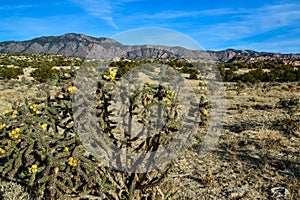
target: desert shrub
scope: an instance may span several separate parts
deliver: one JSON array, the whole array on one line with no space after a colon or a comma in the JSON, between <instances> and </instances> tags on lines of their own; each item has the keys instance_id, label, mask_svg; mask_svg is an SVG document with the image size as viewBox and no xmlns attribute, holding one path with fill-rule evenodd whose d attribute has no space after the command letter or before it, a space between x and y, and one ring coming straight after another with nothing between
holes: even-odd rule
<instances>
[{"instance_id":1,"label":"desert shrub","mask_svg":"<svg viewBox=\"0 0 300 200\"><path fill-rule=\"evenodd\" d=\"M180 69L184 67L184 68L188 69L189 68L193 68L193 65L183 58L179 58L181 59L174 59L160 60L160 61L161 64L165 64L171 67L176 69Z\"/></svg>"},{"instance_id":2,"label":"desert shrub","mask_svg":"<svg viewBox=\"0 0 300 200\"><path fill-rule=\"evenodd\" d=\"M179 68L178 69L179 72L184 73L189 73L189 67L184 65L183 67Z\"/></svg>"},{"instance_id":3,"label":"desert shrub","mask_svg":"<svg viewBox=\"0 0 300 200\"><path fill-rule=\"evenodd\" d=\"M1 67L0 68L0 79L17 79L20 75L24 74L23 70L22 68L10 67L3 66Z\"/></svg>"},{"instance_id":4,"label":"desert shrub","mask_svg":"<svg viewBox=\"0 0 300 200\"><path fill-rule=\"evenodd\" d=\"M292 136L293 135L297 137L300 137L300 123L299 119L298 119L293 116L288 116L290 117L285 117L281 119L276 120L273 124L276 129L280 131L284 134L288 136Z\"/></svg>"},{"instance_id":5,"label":"desert shrub","mask_svg":"<svg viewBox=\"0 0 300 200\"><path fill-rule=\"evenodd\" d=\"M198 79L198 75L196 74L190 74L189 79L192 79L197 80Z\"/></svg>"},{"instance_id":6,"label":"desert shrub","mask_svg":"<svg viewBox=\"0 0 300 200\"><path fill-rule=\"evenodd\" d=\"M83 58L77 58L64 56L58 55L56 55L52 60L53 65L56 66L70 66L75 65L73 66L78 66L82 65L82 64L84 60Z\"/></svg>"},{"instance_id":7,"label":"desert shrub","mask_svg":"<svg viewBox=\"0 0 300 200\"><path fill-rule=\"evenodd\" d=\"M188 74L189 72L190 76L197 77L198 74L199 76L199 72L197 68L193 67L194 68L190 68Z\"/></svg>"},{"instance_id":8,"label":"desert shrub","mask_svg":"<svg viewBox=\"0 0 300 200\"><path fill-rule=\"evenodd\" d=\"M21 68L26 68L30 66L30 62L22 60L17 60L15 64L16 65L20 67Z\"/></svg>"},{"instance_id":9,"label":"desert shrub","mask_svg":"<svg viewBox=\"0 0 300 200\"><path fill-rule=\"evenodd\" d=\"M31 67L34 68L51 68L55 66L55 62L53 61L48 60L42 57L40 57L39 60L38 60L31 62Z\"/></svg>"},{"instance_id":10,"label":"desert shrub","mask_svg":"<svg viewBox=\"0 0 300 200\"><path fill-rule=\"evenodd\" d=\"M221 77L224 81L225 75L225 69L224 65L223 65L219 63L218 65L218 69Z\"/></svg>"},{"instance_id":11,"label":"desert shrub","mask_svg":"<svg viewBox=\"0 0 300 200\"><path fill-rule=\"evenodd\" d=\"M231 69L227 70L226 69L223 80L226 81L230 81L228 82L232 81L236 81L237 74L236 74L234 70L229 70Z\"/></svg>"},{"instance_id":12,"label":"desert shrub","mask_svg":"<svg viewBox=\"0 0 300 200\"><path fill-rule=\"evenodd\" d=\"M224 128L227 129L232 132L239 133L240 133L247 130L252 130L259 126L260 126L262 125L256 122L250 121L241 121L243 122L234 123L236 124L225 125Z\"/></svg>"},{"instance_id":13,"label":"desert shrub","mask_svg":"<svg viewBox=\"0 0 300 200\"><path fill-rule=\"evenodd\" d=\"M241 81L250 83L263 82L271 82L275 81L280 82L294 82L300 80L300 70L292 65L285 65L285 64L268 61L259 61L252 63L219 63L218 66L219 71L224 81L230 81L228 82L237 81ZM255 69L244 74L238 75L234 72L241 68ZM270 69L270 72L264 72L263 69Z\"/></svg>"},{"instance_id":14,"label":"desert shrub","mask_svg":"<svg viewBox=\"0 0 300 200\"><path fill-rule=\"evenodd\" d=\"M129 71L139 65L143 63L143 61L135 61L119 60L121 61L113 62L110 64L110 67L117 67L118 69L116 75L117 78L120 78Z\"/></svg>"},{"instance_id":15,"label":"desert shrub","mask_svg":"<svg viewBox=\"0 0 300 200\"><path fill-rule=\"evenodd\" d=\"M289 135L293 134L294 135L300 137L299 130L300 132L300 123L299 114L298 112L300 107L300 103L299 98L292 97L294 98L281 98L277 104L277 107L286 110L288 116L277 120L274 123L275 127L286 134Z\"/></svg>"},{"instance_id":16,"label":"desert shrub","mask_svg":"<svg viewBox=\"0 0 300 200\"><path fill-rule=\"evenodd\" d=\"M11 60L8 55L4 55L6 56L1 57L0 61L0 65L11 65L12 64Z\"/></svg>"},{"instance_id":17,"label":"desert shrub","mask_svg":"<svg viewBox=\"0 0 300 200\"><path fill-rule=\"evenodd\" d=\"M237 71L238 69L245 68L250 68L250 65L246 63L240 62L236 62L232 63L219 63L218 66L222 66L222 67L230 69L234 71Z\"/></svg>"},{"instance_id":18,"label":"desert shrub","mask_svg":"<svg viewBox=\"0 0 300 200\"><path fill-rule=\"evenodd\" d=\"M35 70L36 71L31 72L31 76L36 80L40 82L46 82L52 79L53 79L59 74L58 70L52 68L54 67L51 66L42 66Z\"/></svg>"},{"instance_id":19,"label":"desert shrub","mask_svg":"<svg viewBox=\"0 0 300 200\"><path fill-rule=\"evenodd\" d=\"M236 65L232 65L232 67L231 65L229 69L232 71L238 71L239 67Z\"/></svg>"},{"instance_id":20,"label":"desert shrub","mask_svg":"<svg viewBox=\"0 0 300 200\"><path fill-rule=\"evenodd\" d=\"M298 81L300 80L298 76L297 78L297 74L299 71L293 68L295 67L291 65L287 65L282 68L284 68L284 72L282 76L278 78L281 80L279 81L286 82L291 82Z\"/></svg>"},{"instance_id":21,"label":"desert shrub","mask_svg":"<svg viewBox=\"0 0 300 200\"><path fill-rule=\"evenodd\" d=\"M130 71L131 67L130 69L130 66L126 65L121 65L123 66L120 66L117 72L117 76L116 74L117 78L120 78L129 71Z\"/></svg>"},{"instance_id":22,"label":"desert shrub","mask_svg":"<svg viewBox=\"0 0 300 200\"><path fill-rule=\"evenodd\" d=\"M300 105L300 103L299 98L298 98L292 97L294 98L281 98L277 104L279 108L287 109L291 109Z\"/></svg>"},{"instance_id":23,"label":"desert shrub","mask_svg":"<svg viewBox=\"0 0 300 200\"><path fill-rule=\"evenodd\" d=\"M294 114L298 113L298 112L300 109L300 102L299 98L293 97L291 98L281 98L277 104L277 107L280 108L285 109L287 113L289 116L289 118L293 118Z\"/></svg>"},{"instance_id":24,"label":"desert shrub","mask_svg":"<svg viewBox=\"0 0 300 200\"><path fill-rule=\"evenodd\" d=\"M129 71L138 66L147 63L158 63L162 64L167 65L182 73L184 73L189 74L189 78L192 79L198 79L199 71L197 68L187 61L182 59L181 60L175 59L167 60L162 59L155 61L149 60L129 61L125 60L121 60L116 62L112 62L109 67L118 68L116 76L118 78L122 77L125 74Z\"/></svg>"},{"instance_id":25,"label":"desert shrub","mask_svg":"<svg viewBox=\"0 0 300 200\"><path fill-rule=\"evenodd\" d=\"M59 57L54 59L55 66L68 66L72 65L72 60L69 60L67 59L63 56Z\"/></svg>"},{"instance_id":26,"label":"desert shrub","mask_svg":"<svg viewBox=\"0 0 300 200\"><path fill-rule=\"evenodd\" d=\"M182 64L182 62L179 62L183 65L179 65L182 67L180 68L174 68L181 73L184 73L189 74L189 78L192 79L198 79L198 75L200 74L198 69L191 64L190 63Z\"/></svg>"},{"instance_id":27,"label":"desert shrub","mask_svg":"<svg viewBox=\"0 0 300 200\"><path fill-rule=\"evenodd\" d=\"M72 64L75 66L81 66L85 60L84 58L78 58L80 59L75 59L75 60Z\"/></svg>"}]
</instances>

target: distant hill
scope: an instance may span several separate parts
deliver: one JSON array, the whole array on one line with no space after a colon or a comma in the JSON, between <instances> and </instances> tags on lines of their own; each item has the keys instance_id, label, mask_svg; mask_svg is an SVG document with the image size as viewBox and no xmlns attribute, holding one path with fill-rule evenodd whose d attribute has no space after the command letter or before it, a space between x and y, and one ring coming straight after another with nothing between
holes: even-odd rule
<instances>
[{"instance_id":1,"label":"distant hill","mask_svg":"<svg viewBox=\"0 0 300 200\"><path fill-rule=\"evenodd\" d=\"M284 54L268 52L258 52L250 50L238 50L230 49L219 51L213 51L191 50L181 47L175 47L155 45L138 45L132 46L124 45L110 38L97 38L81 34L70 33L59 36L46 36L24 41L12 41L0 42L0 53L30 53L59 54L68 56L85 57L109 59L112 59L116 57L122 57L130 59L159 58L181 57L198 59L199 58L208 58L221 62L254 62L260 60L274 60L282 63L300 65L300 54Z\"/></svg>"}]
</instances>

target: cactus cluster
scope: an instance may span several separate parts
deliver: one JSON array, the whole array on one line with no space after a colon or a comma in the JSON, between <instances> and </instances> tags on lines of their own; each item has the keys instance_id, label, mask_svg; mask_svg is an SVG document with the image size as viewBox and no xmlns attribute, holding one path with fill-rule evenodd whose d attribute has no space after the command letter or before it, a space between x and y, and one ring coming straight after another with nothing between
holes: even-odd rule
<instances>
[{"instance_id":1,"label":"cactus cluster","mask_svg":"<svg viewBox=\"0 0 300 200\"><path fill-rule=\"evenodd\" d=\"M178 111L178 102L174 95L174 91L170 88L157 84L152 84L144 83L131 94L129 104L122 102L121 105L127 105L128 112L115 112L113 93L116 88L115 73L111 68L103 71L101 76L97 76L93 67L85 71L86 75L81 74L82 81L78 76L76 87L78 88L73 105L75 120L83 125L78 128L83 132L90 132L91 126L96 130L90 136L86 135L81 136L82 139L90 144L90 151L101 149L105 150L113 146L108 153L107 159L111 159L114 170L114 176L117 176L117 182L113 184L121 191L118 198L131 199L147 195L149 199L156 199L152 190L165 179L172 166L171 164L162 170L153 170L153 165L149 171L140 172L135 166L145 162L149 165L153 164L145 158L145 154L158 151L166 144L171 141L174 132L178 131L180 124L180 119ZM165 125L156 129L148 124L153 117L157 121L159 115L163 113L166 115ZM135 158L124 158L120 153L122 149L126 149L126 151L135 154ZM132 127L135 122L140 124L139 133L133 133ZM127 90L122 90L118 92L118 96L125 97ZM89 106L91 98L95 103L95 107ZM93 121L97 121L101 130L98 130ZM93 97L93 92L96 87L96 97ZM156 106L158 106L158 109L151 109ZM91 115L94 111L95 116Z\"/></svg>"},{"instance_id":2,"label":"cactus cluster","mask_svg":"<svg viewBox=\"0 0 300 200\"><path fill-rule=\"evenodd\" d=\"M1 118L1 127L0 134L1 142L0 169L2 176L29 186L33 191L36 197L46 197L50 199L55 199L70 196L74 196L95 195L100 196L104 194L103 189L112 187L104 178L108 172L90 155L85 150L77 136L72 117L72 106L71 97L74 86L67 85L54 97L49 96L45 99L38 99L26 100L25 103L14 108L17 113L13 111L6 112Z\"/></svg>"},{"instance_id":3,"label":"cactus cluster","mask_svg":"<svg viewBox=\"0 0 300 200\"><path fill-rule=\"evenodd\" d=\"M92 196L100 198L119 199L137 198L156 199L159 194L155 186L162 182L167 175L172 165L161 171L157 170L141 173L124 172L105 166L103 162L87 151L80 138L74 124L74 110L81 108L79 103L72 104L73 94L80 96L80 90L71 82L74 78L74 72L61 72L61 77L55 81L55 85L61 85L61 89L54 95L50 95L50 91L45 87L46 98L26 99L23 104L13 106L13 110L7 110L0 118L0 171L2 176L28 186L35 198L58 199L74 197L87 198ZM115 72L109 70L104 72L97 82L96 98L95 105L97 116L97 121L104 132L108 134L111 141L119 147L123 148L120 138L127 141L127 148L134 152L145 153L158 150L172 139L172 133L177 132L179 125L178 103L173 90L158 84L150 84L146 83L132 94L129 108L130 114L134 120L146 127L152 115L159 115L158 111L151 110L151 106L160 105L167 118L165 125L159 132L153 131L151 136L144 139L137 139L126 134L120 135L116 129L113 112L110 110L112 101L111 97L115 82ZM167 186L165 197L173 194Z\"/></svg>"}]
</instances>

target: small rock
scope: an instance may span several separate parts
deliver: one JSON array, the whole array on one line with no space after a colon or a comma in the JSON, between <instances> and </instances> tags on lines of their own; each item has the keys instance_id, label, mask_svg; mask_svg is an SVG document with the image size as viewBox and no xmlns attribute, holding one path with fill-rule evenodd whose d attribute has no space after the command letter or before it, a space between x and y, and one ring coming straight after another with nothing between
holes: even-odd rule
<instances>
[{"instance_id":1,"label":"small rock","mask_svg":"<svg viewBox=\"0 0 300 200\"><path fill-rule=\"evenodd\" d=\"M275 187L271 189L272 196L275 197L280 197L278 196L286 197L289 193L289 192L286 188L282 187Z\"/></svg>"}]
</instances>

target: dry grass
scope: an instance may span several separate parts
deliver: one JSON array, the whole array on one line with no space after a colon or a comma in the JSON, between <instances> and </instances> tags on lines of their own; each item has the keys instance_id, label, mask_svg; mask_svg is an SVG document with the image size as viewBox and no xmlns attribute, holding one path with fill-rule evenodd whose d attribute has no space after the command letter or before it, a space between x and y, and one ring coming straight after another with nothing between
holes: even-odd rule
<instances>
[{"instance_id":1,"label":"dry grass","mask_svg":"<svg viewBox=\"0 0 300 200\"><path fill-rule=\"evenodd\" d=\"M11 181L7 181L3 179L0 178L0 199L5 200L30 200L32 199L30 195L26 190L26 188L25 188L19 184Z\"/></svg>"},{"instance_id":2,"label":"dry grass","mask_svg":"<svg viewBox=\"0 0 300 200\"><path fill-rule=\"evenodd\" d=\"M170 180L174 181L177 189L178 187L177 199L283 199L280 195L271 193L271 189L275 187L285 187L289 192L284 199L300 199L300 138L290 134L286 134L276 129L273 125L274 121L287 117L287 111L276 106L277 102L283 97L288 98L299 97L299 87L296 83L290 84L285 83L273 85L263 83L252 86L247 86L242 89L238 89L238 84L231 83L227 85L227 95L228 100L227 121L221 134L218 144L213 151L204 158L200 158L196 149L189 149L185 153L179 160ZM181 177L180 174L187 174Z\"/></svg>"}]
</instances>

